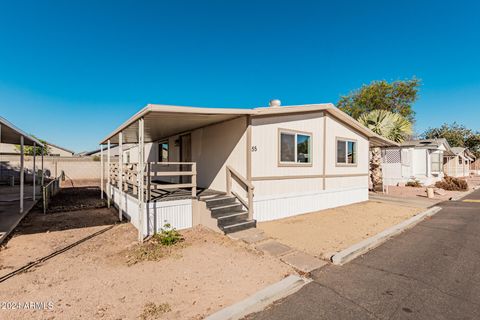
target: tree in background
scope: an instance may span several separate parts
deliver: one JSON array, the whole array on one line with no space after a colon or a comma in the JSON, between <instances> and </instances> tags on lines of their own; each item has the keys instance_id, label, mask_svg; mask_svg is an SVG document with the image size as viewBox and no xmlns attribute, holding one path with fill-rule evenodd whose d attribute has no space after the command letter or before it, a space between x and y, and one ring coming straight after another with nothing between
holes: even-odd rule
<instances>
[{"instance_id":1,"label":"tree in background","mask_svg":"<svg viewBox=\"0 0 480 320\"><path fill-rule=\"evenodd\" d=\"M422 138L428 139L441 138L445 138L452 147L463 147L467 148L474 153L476 157L480 157L480 132L474 132L473 130L469 129L463 125L460 125L455 122L451 124L446 123L441 126L437 128L430 128L422 134Z\"/></svg>"},{"instance_id":2,"label":"tree in background","mask_svg":"<svg viewBox=\"0 0 480 320\"><path fill-rule=\"evenodd\" d=\"M367 85L363 85L360 89L353 91L349 95L341 97L336 106L357 120L362 114L378 109L400 114L411 122L414 122L415 113L412 108L413 103L418 99L418 92L420 85L420 79L413 78L409 80L397 81L389 83L384 80L378 81L374 81Z\"/></svg>"},{"instance_id":3,"label":"tree in background","mask_svg":"<svg viewBox=\"0 0 480 320\"><path fill-rule=\"evenodd\" d=\"M48 155L50 151L50 149L47 142L44 140L38 138L33 135L30 135L40 141L44 146L43 148L42 147L38 146L36 148L36 155L41 155L42 153L42 148L43 150L43 154L46 155ZM33 156L34 152L34 147L32 146L28 146L24 145L24 154L26 155ZM20 145L16 145L15 147L20 153Z\"/></svg>"},{"instance_id":4,"label":"tree in background","mask_svg":"<svg viewBox=\"0 0 480 320\"><path fill-rule=\"evenodd\" d=\"M374 81L367 85L364 85L359 89L352 92L346 96L341 96L337 104L338 108L353 117L378 134L394 141L402 141L412 134L412 125L415 120L415 113L412 108L413 103L417 100L421 80L414 78L408 80L396 81L390 83L384 80L378 81ZM374 190L379 190L382 185L381 154L380 148L373 148L371 151L372 155L370 165L370 173Z\"/></svg>"},{"instance_id":5,"label":"tree in background","mask_svg":"<svg viewBox=\"0 0 480 320\"><path fill-rule=\"evenodd\" d=\"M379 135L396 142L403 142L407 138L412 135L412 123L406 118L400 114L385 110L374 110L363 114L359 117L358 121L363 125ZM382 186L381 154L380 148L372 148L372 155L370 165L370 175L374 190L379 190Z\"/></svg>"}]
</instances>

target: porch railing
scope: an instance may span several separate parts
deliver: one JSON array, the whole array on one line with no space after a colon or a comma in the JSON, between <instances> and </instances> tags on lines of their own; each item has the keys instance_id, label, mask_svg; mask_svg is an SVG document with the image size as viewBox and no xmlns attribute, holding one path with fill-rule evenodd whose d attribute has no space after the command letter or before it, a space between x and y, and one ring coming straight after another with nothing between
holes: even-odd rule
<instances>
[{"instance_id":1,"label":"porch railing","mask_svg":"<svg viewBox=\"0 0 480 320\"><path fill-rule=\"evenodd\" d=\"M250 181L249 181L234 169L227 165L226 168L226 187L227 195L234 195L242 204L247 209L248 213L248 219L253 219L253 195L254 187ZM232 183L234 179L247 193L247 198L246 200L236 192L232 190Z\"/></svg>"},{"instance_id":2,"label":"porch railing","mask_svg":"<svg viewBox=\"0 0 480 320\"><path fill-rule=\"evenodd\" d=\"M169 190L190 188L192 197L196 197L197 187L197 171L195 162L150 162L146 164L144 174L144 182L146 199L151 199L151 190ZM127 191L131 188L134 195L138 195L138 178L137 163L131 163L122 165L122 191ZM118 186L120 176L118 163L110 163L110 183L115 186ZM165 180L159 180L154 178L168 178Z\"/></svg>"},{"instance_id":3,"label":"porch railing","mask_svg":"<svg viewBox=\"0 0 480 320\"><path fill-rule=\"evenodd\" d=\"M151 162L147 164L147 168L146 172L148 172L147 177L146 186L147 192L154 190L165 190L174 189L191 188L191 197L196 197L197 187L196 177L197 178L196 162ZM178 177L179 183L173 183L158 181L152 181L152 178L158 178L160 177L169 177L174 179ZM151 196L148 193L148 198ZM170 171L169 169L174 170L175 171ZM184 179L189 177L191 179ZM171 166L175 167L172 169Z\"/></svg>"}]
</instances>

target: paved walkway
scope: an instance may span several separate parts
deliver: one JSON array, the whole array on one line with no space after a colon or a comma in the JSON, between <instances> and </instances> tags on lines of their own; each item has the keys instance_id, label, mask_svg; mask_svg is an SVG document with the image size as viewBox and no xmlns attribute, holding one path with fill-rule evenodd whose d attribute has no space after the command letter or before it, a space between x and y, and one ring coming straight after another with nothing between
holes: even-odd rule
<instances>
[{"instance_id":1,"label":"paved walkway","mask_svg":"<svg viewBox=\"0 0 480 320\"><path fill-rule=\"evenodd\" d=\"M302 274L307 274L328 264L329 262L319 259L303 252L292 248L275 240L268 238L264 232L256 227L230 234L229 235L232 239L245 241L248 244L253 245L255 249L266 254L268 254L278 258L283 262L291 266Z\"/></svg>"},{"instance_id":2,"label":"paved walkway","mask_svg":"<svg viewBox=\"0 0 480 320\"><path fill-rule=\"evenodd\" d=\"M248 319L435 319L479 319L480 311L480 189L461 200L441 203L443 210L404 233L392 239L379 247L343 266L330 265L313 272L313 281L296 293L277 303L263 312L249 316Z\"/></svg>"},{"instance_id":3,"label":"paved walkway","mask_svg":"<svg viewBox=\"0 0 480 320\"><path fill-rule=\"evenodd\" d=\"M25 186L24 209L23 213L19 212L20 203L19 198L19 186L12 187L4 186L0 186L0 245L15 228L23 218L31 209L35 205L32 199L33 187L31 186ZM38 200L41 196L40 191L41 187L37 186L36 190L37 198Z\"/></svg>"}]
</instances>

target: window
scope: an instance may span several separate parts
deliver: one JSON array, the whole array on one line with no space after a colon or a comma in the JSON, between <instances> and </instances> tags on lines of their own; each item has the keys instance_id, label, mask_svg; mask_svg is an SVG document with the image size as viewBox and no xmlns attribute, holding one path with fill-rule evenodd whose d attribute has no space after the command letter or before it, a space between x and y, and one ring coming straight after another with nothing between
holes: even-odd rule
<instances>
[{"instance_id":1,"label":"window","mask_svg":"<svg viewBox=\"0 0 480 320\"><path fill-rule=\"evenodd\" d=\"M438 173L442 171L441 169L441 165L442 153L438 152L435 152L431 154L431 171L434 172Z\"/></svg>"},{"instance_id":2,"label":"window","mask_svg":"<svg viewBox=\"0 0 480 320\"><path fill-rule=\"evenodd\" d=\"M459 156L458 160L459 158L459 165L462 165L463 163L463 159Z\"/></svg>"},{"instance_id":3,"label":"window","mask_svg":"<svg viewBox=\"0 0 480 320\"><path fill-rule=\"evenodd\" d=\"M337 139L337 159L336 161L337 165L355 165L357 162L357 142L352 140L341 139Z\"/></svg>"},{"instance_id":4,"label":"window","mask_svg":"<svg viewBox=\"0 0 480 320\"><path fill-rule=\"evenodd\" d=\"M311 164L311 135L307 133L300 133L284 131L280 131L280 163L287 164Z\"/></svg>"},{"instance_id":5,"label":"window","mask_svg":"<svg viewBox=\"0 0 480 320\"><path fill-rule=\"evenodd\" d=\"M159 148L158 161L161 162L168 162L169 156L169 146L168 142L162 142L160 143L159 144Z\"/></svg>"}]
</instances>

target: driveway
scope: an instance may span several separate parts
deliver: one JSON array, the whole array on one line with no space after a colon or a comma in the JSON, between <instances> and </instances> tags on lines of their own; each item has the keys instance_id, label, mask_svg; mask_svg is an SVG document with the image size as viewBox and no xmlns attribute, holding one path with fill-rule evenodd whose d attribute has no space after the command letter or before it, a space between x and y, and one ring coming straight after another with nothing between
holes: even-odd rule
<instances>
[{"instance_id":1,"label":"driveway","mask_svg":"<svg viewBox=\"0 0 480 320\"><path fill-rule=\"evenodd\" d=\"M263 312L249 316L248 319L431 319L478 319L480 314L480 189L465 198L475 201L466 202L460 201L442 203L443 210L436 215L363 256L343 266L328 266L313 273L314 280L296 293L275 304Z\"/></svg>"}]
</instances>

